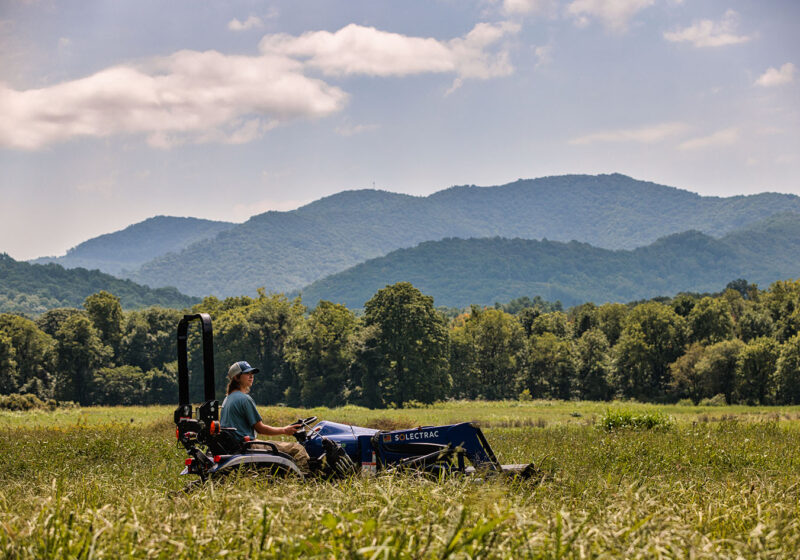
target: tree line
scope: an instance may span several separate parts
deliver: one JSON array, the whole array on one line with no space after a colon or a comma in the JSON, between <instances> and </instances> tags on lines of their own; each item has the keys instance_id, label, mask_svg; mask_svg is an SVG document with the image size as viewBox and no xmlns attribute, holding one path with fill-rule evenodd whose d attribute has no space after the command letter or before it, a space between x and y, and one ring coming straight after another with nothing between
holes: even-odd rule
<instances>
[{"instance_id":1,"label":"tree line","mask_svg":"<svg viewBox=\"0 0 800 560\"><path fill-rule=\"evenodd\" d=\"M228 364L245 359L260 370L251 393L258 403L312 406L356 404L372 407L401 406L447 399L525 399L534 398L602 400L626 398L655 402L684 400L755 404L800 404L800 281L778 281L765 290L738 279L717 295L687 294L627 304L584 304L564 310L539 298L521 298L505 304L459 311L435 309L433 300L405 281L378 290L359 315L344 306L325 301L310 310L300 300L260 290L257 297L206 298L186 311L158 307L124 312L117 297L103 290L86 298L81 309L65 308L50 310L34 320L17 314L0 314L0 394L28 393L39 398L98 405L175 403L177 399L175 327L185 312L208 312L213 318L218 395L223 396ZM190 385L194 401L202 400L200 332L191 331L189 342Z\"/></svg>"}]
</instances>

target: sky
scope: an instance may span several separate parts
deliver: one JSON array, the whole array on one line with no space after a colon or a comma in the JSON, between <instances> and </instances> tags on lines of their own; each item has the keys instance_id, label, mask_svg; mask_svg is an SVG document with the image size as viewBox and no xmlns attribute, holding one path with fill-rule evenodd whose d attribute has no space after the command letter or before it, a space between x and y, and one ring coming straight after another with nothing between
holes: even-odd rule
<instances>
[{"instance_id":1,"label":"sky","mask_svg":"<svg viewBox=\"0 0 800 560\"><path fill-rule=\"evenodd\" d=\"M58 255L85 240L161 214L240 222L267 210L288 210L343 190L372 188L422 196L463 183L488 186L550 175L619 173L708 195L729 196L767 191L800 194L800 2L793 0L441 0L222 1L0 0L0 250L19 260Z\"/></svg>"}]
</instances>

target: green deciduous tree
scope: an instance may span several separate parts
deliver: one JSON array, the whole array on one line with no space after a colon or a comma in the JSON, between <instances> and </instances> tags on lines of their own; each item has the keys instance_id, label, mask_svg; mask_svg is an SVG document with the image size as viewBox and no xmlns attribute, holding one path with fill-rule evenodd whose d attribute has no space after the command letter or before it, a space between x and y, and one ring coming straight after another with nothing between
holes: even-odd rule
<instances>
[{"instance_id":1,"label":"green deciduous tree","mask_svg":"<svg viewBox=\"0 0 800 560\"><path fill-rule=\"evenodd\" d=\"M788 340L782 345L780 355L777 364L778 401L783 404L800 404L800 334L798 334Z\"/></svg>"},{"instance_id":2,"label":"green deciduous tree","mask_svg":"<svg viewBox=\"0 0 800 560\"><path fill-rule=\"evenodd\" d=\"M374 350L378 359L374 365L375 370L369 373L379 388L381 400L385 403L394 403L398 405L413 400L429 403L445 397L449 391L451 383L448 373L449 338L445 321L433 308L433 298L424 295L409 282L400 282L378 291L365 305L364 321L367 327L375 327Z\"/></svg>"},{"instance_id":3,"label":"green deciduous tree","mask_svg":"<svg viewBox=\"0 0 800 560\"><path fill-rule=\"evenodd\" d=\"M365 325L362 323L354 337L355 360L351 367L351 377L354 387L351 402L374 408L385 406L381 377L384 373L383 360L379 345L380 324Z\"/></svg>"},{"instance_id":4,"label":"green deciduous tree","mask_svg":"<svg viewBox=\"0 0 800 560\"><path fill-rule=\"evenodd\" d=\"M83 305L87 312L92 323L97 330L103 344L111 348L115 356L119 354L123 331L123 312L119 298L106 291L101 291L86 298Z\"/></svg>"},{"instance_id":5,"label":"green deciduous tree","mask_svg":"<svg viewBox=\"0 0 800 560\"><path fill-rule=\"evenodd\" d=\"M127 365L111 368L101 368L93 373L91 392L94 405L139 405L150 404L150 400L147 394L148 382L148 375L139 368L134 366Z\"/></svg>"},{"instance_id":6,"label":"green deciduous tree","mask_svg":"<svg viewBox=\"0 0 800 560\"><path fill-rule=\"evenodd\" d=\"M95 372L100 368L108 365L113 353L112 349L102 343L99 333L94 327L88 317L81 315L74 315L63 323L56 333L57 345L57 365L56 390L58 399L76 401L83 405L91 404L91 386Z\"/></svg>"},{"instance_id":7,"label":"green deciduous tree","mask_svg":"<svg viewBox=\"0 0 800 560\"><path fill-rule=\"evenodd\" d=\"M451 375L457 395L472 398L483 398L492 400L510 398L516 395L516 380L524 355L525 341L523 329L515 317L498 309L482 309L474 306L462 326L456 326L451 333Z\"/></svg>"},{"instance_id":8,"label":"green deciduous tree","mask_svg":"<svg viewBox=\"0 0 800 560\"><path fill-rule=\"evenodd\" d=\"M177 401L178 390L177 385L177 361L166 363L160 368L156 368L146 372L147 390L146 400L150 404L171 404Z\"/></svg>"},{"instance_id":9,"label":"green deciduous tree","mask_svg":"<svg viewBox=\"0 0 800 560\"><path fill-rule=\"evenodd\" d=\"M617 303L608 303L598 307L595 313L598 321L598 326L605 336L610 346L613 347L617 342L622 332L628 311L625 305Z\"/></svg>"},{"instance_id":10,"label":"green deciduous tree","mask_svg":"<svg viewBox=\"0 0 800 560\"><path fill-rule=\"evenodd\" d=\"M612 383L615 391L620 395L628 398L645 399L650 398L654 384L654 374L651 367L652 351L639 325L632 325L625 328L617 344L613 349L613 366L611 374Z\"/></svg>"},{"instance_id":11,"label":"green deciduous tree","mask_svg":"<svg viewBox=\"0 0 800 560\"><path fill-rule=\"evenodd\" d=\"M450 374L452 382L452 396L461 399L478 399L482 391L477 380L477 362L475 345L471 334L465 327L465 317L461 316L456 319L450 331L450 354L449 358Z\"/></svg>"},{"instance_id":12,"label":"green deciduous tree","mask_svg":"<svg viewBox=\"0 0 800 560\"><path fill-rule=\"evenodd\" d=\"M0 330L0 394L9 394L17 391L18 386L17 371L17 365L14 359L16 354L10 337L5 333Z\"/></svg>"},{"instance_id":13,"label":"green deciduous tree","mask_svg":"<svg viewBox=\"0 0 800 560\"><path fill-rule=\"evenodd\" d=\"M41 331L33 321L19 316L7 314L0 314L0 333L4 333L8 338L14 350L14 360L16 364L16 390L34 394L40 398L51 398L53 394L54 380L55 343L53 338Z\"/></svg>"},{"instance_id":14,"label":"green deciduous tree","mask_svg":"<svg viewBox=\"0 0 800 560\"><path fill-rule=\"evenodd\" d=\"M738 401L750 404L773 404L777 389L776 368L779 352L779 346L775 340L762 337L752 341L743 348L737 363L736 378L737 382L735 395Z\"/></svg>"},{"instance_id":15,"label":"green deciduous tree","mask_svg":"<svg viewBox=\"0 0 800 560\"><path fill-rule=\"evenodd\" d=\"M592 303L584 303L569 310L568 317L573 326L572 331L573 338L578 339L587 331L598 326L599 321L597 315L597 307Z\"/></svg>"},{"instance_id":16,"label":"green deciduous tree","mask_svg":"<svg viewBox=\"0 0 800 560\"><path fill-rule=\"evenodd\" d=\"M47 311L37 318L35 322L39 329L51 336L55 336L56 332L67 319L73 315L78 314L86 314L86 310L73 308L56 308Z\"/></svg>"},{"instance_id":17,"label":"green deciduous tree","mask_svg":"<svg viewBox=\"0 0 800 560\"><path fill-rule=\"evenodd\" d=\"M534 335L529 338L526 365L518 386L518 392L527 389L533 397L544 398L569 399L575 396L575 365L572 355L569 341L560 338L550 332L546 332L540 335Z\"/></svg>"},{"instance_id":18,"label":"green deciduous tree","mask_svg":"<svg viewBox=\"0 0 800 560\"><path fill-rule=\"evenodd\" d=\"M726 286L726 290L733 290L739 293L743 299L752 299L757 292L757 285L748 283L747 279L740 278L729 282Z\"/></svg>"},{"instance_id":19,"label":"green deciduous tree","mask_svg":"<svg viewBox=\"0 0 800 560\"><path fill-rule=\"evenodd\" d=\"M624 396L642 399L651 399L663 396L670 380L669 365L682 354L686 338L686 323L684 318L676 314L671 307L655 302L648 302L637 306L627 316L624 330L614 351L615 357L615 368L614 377Z\"/></svg>"},{"instance_id":20,"label":"green deciduous tree","mask_svg":"<svg viewBox=\"0 0 800 560\"><path fill-rule=\"evenodd\" d=\"M780 281L773 283L761 299L771 315L775 329L775 335L779 342L784 342L800 332L800 280Z\"/></svg>"},{"instance_id":21,"label":"green deciduous tree","mask_svg":"<svg viewBox=\"0 0 800 560\"><path fill-rule=\"evenodd\" d=\"M722 297L727 303L732 317L735 323L737 323L748 303L737 290L727 289L723 292Z\"/></svg>"},{"instance_id":22,"label":"green deciduous tree","mask_svg":"<svg viewBox=\"0 0 800 560\"><path fill-rule=\"evenodd\" d=\"M533 320L530 329L530 335L541 335L548 332L553 334L559 338L567 338L570 333L570 328L568 318L566 314L556 310L555 312L545 313L538 316Z\"/></svg>"},{"instance_id":23,"label":"green deciduous tree","mask_svg":"<svg viewBox=\"0 0 800 560\"><path fill-rule=\"evenodd\" d=\"M248 305L227 310L214 316L215 369L224 375L216 375L217 395L223 395L227 381L225 375L230 365L238 361L244 360L260 370L259 376L253 386L252 393L261 402L272 404L283 401L282 394L273 370L262 368L258 354L260 348L259 333L249 320ZM200 362L199 331L197 336L189 339L193 341L194 356L192 372L194 379L201 376ZM201 380L197 378L193 386L201 388ZM266 402L262 400L267 392Z\"/></svg>"},{"instance_id":24,"label":"green deciduous tree","mask_svg":"<svg viewBox=\"0 0 800 560\"><path fill-rule=\"evenodd\" d=\"M300 405L300 385L292 366L286 358L286 344L297 325L302 320L305 309L299 298L290 300L282 294L267 294L260 288L257 298L246 297L230 298L220 301L213 297L205 298L202 303L193 308L193 312L207 312L213 314L215 346L215 371L227 372L228 367L236 361L245 360L261 371L250 393L257 402L269 404L284 402ZM200 372L200 351L199 336L194 335L190 337L190 365L193 371ZM193 375L190 379L192 394L202 395L202 375ZM223 375L217 375L217 395L223 396L227 378Z\"/></svg>"},{"instance_id":25,"label":"green deciduous tree","mask_svg":"<svg viewBox=\"0 0 800 560\"><path fill-rule=\"evenodd\" d=\"M695 307L698 302L696 297L686 293L681 293L674 297L671 303L673 310L679 315L683 317L688 317Z\"/></svg>"},{"instance_id":26,"label":"green deciduous tree","mask_svg":"<svg viewBox=\"0 0 800 560\"><path fill-rule=\"evenodd\" d=\"M733 339L717 343L707 347L699 361L695 365L695 369L705 388L705 397L721 394L725 395L727 402L732 402L736 384L736 373L738 361L745 344L737 339Z\"/></svg>"},{"instance_id":27,"label":"green deciduous tree","mask_svg":"<svg viewBox=\"0 0 800 560\"><path fill-rule=\"evenodd\" d=\"M145 371L156 368L161 368L163 364L174 361L176 357L176 327L183 314L177 310L155 307L139 311L133 311L126 314L125 319L124 333L121 342L121 360L123 364L136 366Z\"/></svg>"},{"instance_id":28,"label":"green deciduous tree","mask_svg":"<svg viewBox=\"0 0 800 560\"><path fill-rule=\"evenodd\" d=\"M698 343L693 343L682 356L678 357L670 366L671 378L670 385L670 393L676 398L689 398L697 404L703 397L713 396L713 394L708 394L708 390L704 378L700 373L696 365L704 356L706 348Z\"/></svg>"},{"instance_id":29,"label":"green deciduous tree","mask_svg":"<svg viewBox=\"0 0 800 560\"><path fill-rule=\"evenodd\" d=\"M692 341L712 344L730 338L733 333L733 322L726 299L705 297L698 301L689 314L688 319Z\"/></svg>"},{"instance_id":30,"label":"green deciduous tree","mask_svg":"<svg viewBox=\"0 0 800 560\"><path fill-rule=\"evenodd\" d=\"M358 323L353 313L342 305L322 300L311 313L307 321L300 322L288 342L287 359L295 366L301 385L301 401L306 406L314 406L323 405L331 407L340 406L346 403L350 391L351 367L355 359L356 352L355 339Z\"/></svg>"},{"instance_id":31,"label":"green deciduous tree","mask_svg":"<svg viewBox=\"0 0 800 560\"><path fill-rule=\"evenodd\" d=\"M267 399L283 396L288 404L297 406L300 402L300 389L299 380L293 367L286 357L287 343L293 331L302 321L306 309L299 297L291 300L282 294L266 295L262 288L258 297L250 308L248 316L257 342L255 359L262 371L270 375L279 392L277 395L268 393L258 393L258 387L254 387L254 396L263 396L264 401L271 402Z\"/></svg>"},{"instance_id":32,"label":"green deciduous tree","mask_svg":"<svg viewBox=\"0 0 800 560\"><path fill-rule=\"evenodd\" d=\"M736 330L739 337L745 342L761 337L772 337L774 329L774 322L768 310L759 304L755 303L746 303L740 315L736 324Z\"/></svg>"},{"instance_id":33,"label":"green deciduous tree","mask_svg":"<svg viewBox=\"0 0 800 560\"><path fill-rule=\"evenodd\" d=\"M610 368L609 357L609 344L603 332L598 328L591 328L583 333L574 345L574 355L575 359L577 391L581 399L592 400L606 400L613 394L608 378Z\"/></svg>"},{"instance_id":34,"label":"green deciduous tree","mask_svg":"<svg viewBox=\"0 0 800 560\"><path fill-rule=\"evenodd\" d=\"M537 307L526 307L518 312L516 316L523 328L526 338L531 336L534 322L542 313L541 309Z\"/></svg>"}]
</instances>

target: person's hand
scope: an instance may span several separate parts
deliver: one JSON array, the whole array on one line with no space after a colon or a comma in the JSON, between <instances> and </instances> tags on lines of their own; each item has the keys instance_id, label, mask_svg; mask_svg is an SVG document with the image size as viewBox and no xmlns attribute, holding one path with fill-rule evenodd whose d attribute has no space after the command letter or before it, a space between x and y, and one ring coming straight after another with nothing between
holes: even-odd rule
<instances>
[{"instance_id":1,"label":"person's hand","mask_svg":"<svg viewBox=\"0 0 800 560\"><path fill-rule=\"evenodd\" d=\"M283 429L285 434L288 435L292 435L296 433L300 426L299 424L295 424L293 425L289 425L284 427Z\"/></svg>"}]
</instances>

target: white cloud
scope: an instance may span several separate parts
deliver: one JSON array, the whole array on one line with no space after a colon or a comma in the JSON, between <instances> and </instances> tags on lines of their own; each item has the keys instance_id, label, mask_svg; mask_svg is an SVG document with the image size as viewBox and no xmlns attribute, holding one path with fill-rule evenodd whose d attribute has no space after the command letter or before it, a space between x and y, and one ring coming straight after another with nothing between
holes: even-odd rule
<instances>
[{"instance_id":1,"label":"white cloud","mask_svg":"<svg viewBox=\"0 0 800 560\"><path fill-rule=\"evenodd\" d=\"M270 120L265 121L259 118L254 118L249 120L236 119L222 128L213 128L203 131L197 131L190 134L181 133L176 131L169 132L159 131L150 134L147 138L147 144L154 148L167 149L185 144L189 142L198 144L215 143L235 145L244 144L259 139L269 130L278 125L278 121Z\"/></svg>"},{"instance_id":2,"label":"white cloud","mask_svg":"<svg viewBox=\"0 0 800 560\"><path fill-rule=\"evenodd\" d=\"M640 11L654 4L655 0L573 0L567 7L567 14L575 19L576 24L580 26L586 26L594 19L600 20L607 29L617 32L624 31L632 18Z\"/></svg>"},{"instance_id":3,"label":"white cloud","mask_svg":"<svg viewBox=\"0 0 800 560\"><path fill-rule=\"evenodd\" d=\"M713 147L729 146L735 144L738 140L740 136L739 128L733 127L718 131L707 136L690 139L680 144L677 149L684 150L690 150L703 149Z\"/></svg>"},{"instance_id":4,"label":"white cloud","mask_svg":"<svg viewBox=\"0 0 800 560\"><path fill-rule=\"evenodd\" d=\"M717 47L748 42L753 37L742 35L736 35L739 18L738 14L732 10L728 10L719 23L711 20L700 20L683 29L672 32L663 33L664 38L672 42L688 42L697 47Z\"/></svg>"},{"instance_id":5,"label":"white cloud","mask_svg":"<svg viewBox=\"0 0 800 560\"><path fill-rule=\"evenodd\" d=\"M510 75L513 71L507 49L502 46L496 50L489 50L505 37L519 31L519 25L507 22L498 24L478 23L466 36L443 42L434 38L412 37L351 24L333 33L326 31L309 32L297 37L286 34L267 35L261 40L260 47L263 53L283 55L304 60L307 65L332 76L351 75L390 76L403 76L426 73L454 73L459 78L487 79L493 77Z\"/></svg>"},{"instance_id":6,"label":"white cloud","mask_svg":"<svg viewBox=\"0 0 800 560\"><path fill-rule=\"evenodd\" d=\"M778 86L790 83L794 80L795 66L791 63L787 62L778 69L771 67L762 75L756 80L755 85L763 87L771 87Z\"/></svg>"},{"instance_id":7,"label":"white cloud","mask_svg":"<svg viewBox=\"0 0 800 560\"><path fill-rule=\"evenodd\" d=\"M236 143L253 139L275 124L296 118L326 116L341 109L348 96L340 89L303 75L301 64L283 57L265 55L254 57L225 55L215 51L181 51L169 56L157 59L139 67L115 66L84 78L65 82L47 88L19 91L0 84L0 146L28 149L38 149L48 144L80 136L102 137L122 133L146 134L152 147L165 147L186 142L226 141Z\"/></svg>"},{"instance_id":8,"label":"white cloud","mask_svg":"<svg viewBox=\"0 0 800 560\"><path fill-rule=\"evenodd\" d=\"M250 15L248 19L243 22L235 18L230 21L227 26L229 30L236 31L240 31L249 30L255 28L259 28L263 27L263 21L258 17L254 15Z\"/></svg>"},{"instance_id":9,"label":"white cloud","mask_svg":"<svg viewBox=\"0 0 800 560\"><path fill-rule=\"evenodd\" d=\"M310 67L329 75L403 76L424 73L447 73L456 75L453 90L466 79L487 79L513 73L507 48L501 41L520 29L513 23L479 24L464 36L447 41L401 35L350 24L336 32L309 32L298 37L282 34L265 36L260 43L262 53L258 56L234 56L212 51L182 51L136 65L116 65L86 77L39 89L15 90L0 82L0 146L32 150L80 136L103 137L118 134L144 134L152 147L165 148L186 143L212 142L243 143L259 138L267 130L291 119L327 116L342 109L348 95L338 88L304 74Z\"/></svg>"},{"instance_id":10,"label":"white cloud","mask_svg":"<svg viewBox=\"0 0 800 560\"><path fill-rule=\"evenodd\" d=\"M666 138L680 134L686 131L689 127L685 123L675 122L669 122L650 126L633 129L623 129L604 131L593 133L572 139L569 143L575 145L584 145L596 143L613 142L622 142L653 143L665 140Z\"/></svg>"},{"instance_id":11,"label":"white cloud","mask_svg":"<svg viewBox=\"0 0 800 560\"><path fill-rule=\"evenodd\" d=\"M557 0L503 0L503 11L508 14L551 14L555 12L558 5Z\"/></svg>"}]
</instances>

